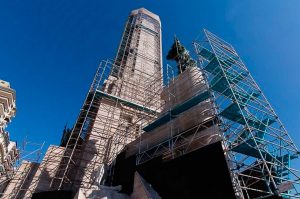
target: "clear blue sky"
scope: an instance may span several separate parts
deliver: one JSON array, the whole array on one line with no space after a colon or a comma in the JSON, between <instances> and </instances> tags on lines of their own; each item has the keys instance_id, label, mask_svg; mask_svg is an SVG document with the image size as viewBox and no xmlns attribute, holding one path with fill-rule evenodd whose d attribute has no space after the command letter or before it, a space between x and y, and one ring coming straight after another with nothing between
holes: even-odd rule
<instances>
[{"instance_id":1,"label":"clear blue sky","mask_svg":"<svg viewBox=\"0 0 300 199\"><path fill-rule=\"evenodd\" d=\"M0 2L0 78L11 82L11 86L17 91L17 114L9 127L11 139L19 142L27 135L30 140L37 142L46 141L47 145L52 144L59 144L62 130L67 121L72 126L80 109L95 71L101 59L114 58L128 14L133 9L144 7L161 16L163 36L163 52L165 56L171 45L175 33L187 47L204 27L233 44L254 77L264 92L297 144L300 145L300 105L300 66L299 62L300 52L300 1L296 0L283 1L279 0L260 1L212 0L191 0L187 1L173 0L122 0L118 1L86 0L53 0L49 1L33 0L11 0Z\"/></svg>"}]
</instances>

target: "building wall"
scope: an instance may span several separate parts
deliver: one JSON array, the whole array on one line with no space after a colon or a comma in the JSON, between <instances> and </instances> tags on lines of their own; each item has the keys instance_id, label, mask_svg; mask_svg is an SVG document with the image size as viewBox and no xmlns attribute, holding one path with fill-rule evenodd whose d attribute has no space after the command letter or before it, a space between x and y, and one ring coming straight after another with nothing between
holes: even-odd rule
<instances>
[{"instance_id":1,"label":"building wall","mask_svg":"<svg viewBox=\"0 0 300 199\"><path fill-rule=\"evenodd\" d=\"M1 181L7 182L13 172L13 166L16 160L18 153L16 146L16 142L12 142L9 138L9 134L6 130L7 126L11 120L15 115L16 111L16 95L15 91L10 86L9 82L4 81L0 79L0 179L1 177L0 186L0 191L4 189L7 183L1 183Z\"/></svg>"},{"instance_id":2,"label":"building wall","mask_svg":"<svg viewBox=\"0 0 300 199\"><path fill-rule=\"evenodd\" d=\"M51 189L51 180L56 174L63 158L64 153L65 149L64 147L54 146L56 145L50 145L35 175L31 184L30 185L29 190L35 192L47 191ZM27 194L31 194L33 193L29 193Z\"/></svg>"},{"instance_id":3,"label":"building wall","mask_svg":"<svg viewBox=\"0 0 300 199\"><path fill-rule=\"evenodd\" d=\"M9 82L8 82L1 80L0 81L0 126L5 128L7 125L15 115L16 111L16 97L15 90L13 90L10 86Z\"/></svg>"},{"instance_id":4,"label":"building wall","mask_svg":"<svg viewBox=\"0 0 300 199\"><path fill-rule=\"evenodd\" d=\"M161 106L160 94L162 87L161 33L160 22L159 17L144 9L139 9L131 12L127 22L125 28L115 62L111 74L107 79L102 90L107 93L147 108L159 111ZM110 164L119 152L123 149L125 145L131 142L137 138L141 132L141 127L155 118L147 113L125 105L117 101L102 98L98 106L98 110L92 125L91 129L84 142L82 152L78 161L79 168L77 171L75 180L78 186L88 188L95 183L97 176L97 170L104 164Z\"/></svg>"},{"instance_id":5,"label":"building wall","mask_svg":"<svg viewBox=\"0 0 300 199\"><path fill-rule=\"evenodd\" d=\"M157 126L148 132L143 134L136 140L126 147L126 156L128 157L153 148L169 140L176 140L179 142L172 141L172 148L170 144L168 149L165 145L164 149L160 149L157 153L169 154L170 152L175 153L171 156L174 158L177 150L183 151L186 153L197 149L220 140L220 137L217 125L212 122L216 122L215 110L214 109L213 104L209 98L191 107L187 108L181 113L175 116L173 115L168 115L175 117ZM165 86L161 94L161 99L165 101L160 117L161 118L169 114L171 110L180 105L185 103L198 95L207 91L207 87L202 73L198 67L190 67L169 82L169 85ZM184 140L179 141L180 137L184 137ZM179 137L175 139L176 136L181 136Z\"/></svg>"},{"instance_id":6,"label":"building wall","mask_svg":"<svg viewBox=\"0 0 300 199\"><path fill-rule=\"evenodd\" d=\"M116 94L122 98L130 100L139 104L158 109L161 105L159 99L160 99L159 95L162 87L162 60L161 37L161 23L159 17L145 9L141 7L141 9L134 10L130 13L120 44L116 58L115 63L119 67L112 75L118 79L118 87L120 88Z\"/></svg>"},{"instance_id":7,"label":"building wall","mask_svg":"<svg viewBox=\"0 0 300 199\"><path fill-rule=\"evenodd\" d=\"M28 188L32 182L32 180L40 164L31 162L25 161L24 160L18 169L15 173L13 177L10 181L3 194L2 197L3 198L9 199L14 198L19 199L24 198L25 195L30 196Z\"/></svg>"},{"instance_id":8,"label":"building wall","mask_svg":"<svg viewBox=\"0 0 300 199\"><path fill-rule=\"evenodd\" d=\"M55 145L50 145L41 163L37 163L25 161L23 161L21 165L15 173L13 177L9 183L3 195L7 198L30 198L34 192L38 192L47 191L51 190L51 180L56 174L61 163L65 149L64 147L54 146Z\"/></svg>"}]
</instances>

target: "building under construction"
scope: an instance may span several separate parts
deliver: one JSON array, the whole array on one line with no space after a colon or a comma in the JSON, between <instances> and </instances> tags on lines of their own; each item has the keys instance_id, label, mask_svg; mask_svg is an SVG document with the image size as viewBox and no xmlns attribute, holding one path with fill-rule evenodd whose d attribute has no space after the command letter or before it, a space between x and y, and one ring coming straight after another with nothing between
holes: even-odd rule
<instances>
[{"instance_id":1,"label":"building under construction","mask_svg":"<svg viewBox=\"0 0 300 199\"><path fill-rule=\"evenodd\" d=\"M70 129L65 129L60 146L50 145L41 163L24 162L18 169L18 175L14 175L3 194L3 198L105 198L114 199L187 198L242 199L262 198L275 199L300 198L299 189L299 171L291 167L292 160L298 157L299 152L283 125L234 48L228 43L206 30L201 40L193 42L194 58L176 38L166 58L175 62L177 67L168 66L163 79L162 70L162 56L161 23L159 17L145 9L141 8L129 14L115 60L106 60L101 62L74 126Z\"/></svg>"}]
</instances>

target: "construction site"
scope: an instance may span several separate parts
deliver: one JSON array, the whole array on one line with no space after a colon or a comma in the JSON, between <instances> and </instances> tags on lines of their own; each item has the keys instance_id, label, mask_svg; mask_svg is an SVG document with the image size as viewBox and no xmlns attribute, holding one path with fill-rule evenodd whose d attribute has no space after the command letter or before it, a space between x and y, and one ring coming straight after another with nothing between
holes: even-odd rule
<instances>
[{"instance_id":1,"label":"construction site","mask_svg":"<svg viewBox=\"0 0 300 199\"><path fill-rule=\"evenodd\" d=\"M115 59L101 61L77 118L72 128L64 130L60 146L50 145L41 162L31 161L22 161L6 183L6 187L1 194L2 198L10 199L29 198L67 198L83 199L87 198L124 199L162 199L202 198L225 199L289 199L300 198L300 173L292 164L293 160L299 157L299 151L267 99L232 45L207 30L203 30L200 37L192 43L193 49L186 49L177 37L167 56L162 54L161 22L159 16L143 8L130 12ZM167 65L163 73L163 60L164 56L175 66Z\"/></svg>"}]
</instances>

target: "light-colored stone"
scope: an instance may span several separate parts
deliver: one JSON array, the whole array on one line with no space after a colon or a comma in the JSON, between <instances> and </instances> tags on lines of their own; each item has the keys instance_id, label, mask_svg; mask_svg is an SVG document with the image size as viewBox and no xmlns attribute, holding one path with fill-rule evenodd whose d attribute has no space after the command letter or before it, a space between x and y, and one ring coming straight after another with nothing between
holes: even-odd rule
<instances>
[{"instance_id":1,"label":"light-colored stone","mask_svg":"<svg viewBox=\"0 0 300 199\"><path fill-rule=\"evenodd\" d=\"M154 190L152 186L142 178L138 172L135 172L134 181L134 185L132 195L131 193L130 199L161 199L161 198L158 193Z\"/></svg>"},{"instance_id":2,"label":"light-colored stone","mask_svg":"<svg viewBox=\"0 0 300 199\"><path fill-rule=\"evenodd\" d=\"M19 154L17 149L16 142L10 141L9 134L6 130L7 126L16 113L16 92L10 87L10 83L2 80L0 80L0 193L2 193L7 185L9 180L14 172L14 164Z\"/></svg>"},{"instance_id":3,"label":"light-colored stone","mask_svg":"<svg viewBox=\"0 0 300 199\"><path fill-rule=\"evenodd\" d=\"M88 189L80 188L74 198L75 199L127 199L131 198L127 195L122 193L119 193L121 187L120 186L114 187L107 187L103 186L99 189L95 189L93 188Z\"/></svg>"}]
</instances>

